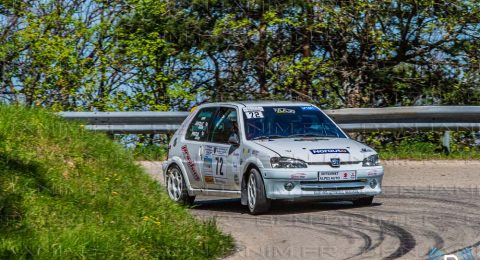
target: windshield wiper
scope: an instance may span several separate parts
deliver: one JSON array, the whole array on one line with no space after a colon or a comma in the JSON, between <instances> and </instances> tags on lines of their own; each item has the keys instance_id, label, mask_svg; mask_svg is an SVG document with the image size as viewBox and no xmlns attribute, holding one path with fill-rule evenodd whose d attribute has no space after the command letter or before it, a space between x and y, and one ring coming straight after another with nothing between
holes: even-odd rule
<instances>
[{"instance_id":1,"label":"windshield wiper","mask_svg":"<svg viewBox=\"0 0 480 260\"><path fill-rule=\"evenodd\" d=\"M252 140L267 139L282 138L286 137L287 136L277 135L262 135L264 136L259 136L252 138Z\"/></svg>"},{"instance_id":2,"label":"windshield wiper","mask_svg":"<svg viewBox=\"0 0 480 260\"><path fill-rule=\"evenodd\" d=\"M313 134L293 134L288 136L289 137L317 137L326 138L335 137L335 138L339 136L337 135L329 135Z\"/></svg>"}]
</instances>

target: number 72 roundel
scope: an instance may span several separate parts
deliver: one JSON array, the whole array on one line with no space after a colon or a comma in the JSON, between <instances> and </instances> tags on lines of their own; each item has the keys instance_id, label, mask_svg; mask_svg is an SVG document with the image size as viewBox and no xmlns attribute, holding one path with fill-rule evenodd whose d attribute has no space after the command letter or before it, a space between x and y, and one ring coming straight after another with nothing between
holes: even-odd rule
<instances>
[{"instance_id":1,"label":"number 72 roundel","mask_svg":"<svg viewBox=\"0 0 480 260\"><path fill-rule=\"evenodd\" d=\"M204 149L204 162L203 173L205 177L205 180L209 180L209 182L223 182L223 179L227 179L226 170L226 164L228 153L228 148L224 147L220 147L207 145Z\"/></svg>"},{"instance_id":2,"label":"number 72 roundel","mask_svg":"<svg viewBox=\"0 0 480 260\"><path fill-rule=\"evenodd\" d=\"M247 119L262 118L264 118L263 111L263 107L244 107L243 110Z\"/></svg>"}]
</instances>

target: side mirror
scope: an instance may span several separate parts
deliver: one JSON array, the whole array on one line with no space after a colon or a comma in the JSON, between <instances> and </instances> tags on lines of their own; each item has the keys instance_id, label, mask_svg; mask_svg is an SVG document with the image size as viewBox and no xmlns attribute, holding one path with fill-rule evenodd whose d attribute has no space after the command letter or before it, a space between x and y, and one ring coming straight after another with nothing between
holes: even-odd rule
<instances>
[{"instance_id":1,"label":"side mirror","mask_svg":"<svg viewBox=\"0 0 480 260\"><path fill-rule=\"evenodd\" d=\"M233 133L229 136L228 143L235 146L239 146L240 145L240 141L238 135L235 133Z\"/></svg>"}]
</instances>

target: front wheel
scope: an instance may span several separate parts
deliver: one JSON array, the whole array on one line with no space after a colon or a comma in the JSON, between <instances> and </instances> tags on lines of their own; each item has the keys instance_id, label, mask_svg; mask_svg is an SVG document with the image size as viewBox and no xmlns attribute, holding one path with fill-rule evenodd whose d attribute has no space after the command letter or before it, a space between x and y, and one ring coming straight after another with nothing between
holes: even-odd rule
<instances>
[{"instance_id":1,"label":"front wheel","mask_svg":"<svg viewBox=\"0 0 480 260\"><path fill-rule=\"evenodd\" d=\"M356 206L368 206L372 204L374 197L372 196L368 197L361 198L353 201L352 201L355 207Z\"/></svg>"},{"instance_id":2,"label":"front wheel","mask_svg":"<svg viewBox=\"0 0 480 260\"><path fill-rule=\"evenodd\" d=\"M249 175L248 179L247 188L247 197L248 205L250 213L254 215L266 212L270 209L271 202L266 196L265 187L261 176L258 170L254 168L252 168Z\"/></svg>"},{"instance_id":3,"label":"front wheel","mask_svg":"<svg viewBox=\"0 0 480 260\"><path fill-rule=\"evenodd\" d=\"M169 197L174 201L181 204L186 205L192 205L195 199L195 196L189 196L183 175L181 171L177 165L173 165L168 169L166 179L166 186Z\"/></svg>"}]
</instances>

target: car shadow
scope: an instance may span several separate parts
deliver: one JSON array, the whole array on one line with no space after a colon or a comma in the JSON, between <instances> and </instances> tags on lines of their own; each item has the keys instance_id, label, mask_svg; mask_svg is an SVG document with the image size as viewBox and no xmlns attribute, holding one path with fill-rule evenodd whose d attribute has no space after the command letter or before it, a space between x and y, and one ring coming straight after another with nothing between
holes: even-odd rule
<instances>
[{"instance_id":1,"label":"car shadow","mask_svg":"<svg viewBox=\"0 0 480 260\"><path fill-rule=\"evenodd\" d=\"M312 201L272 201L271 209L266 213L261 215L282 215L304 213L308 213L344 209L365 208L381 206L383 204L374 202L371 206L361 207L355 206L349 201L332 202ZM250 213L247 207L240 204L240 199L220 198L219 199L199 200L195 202L191 209L198 211L223 212L246 214Z\"/></svg>"}]
</instances>

